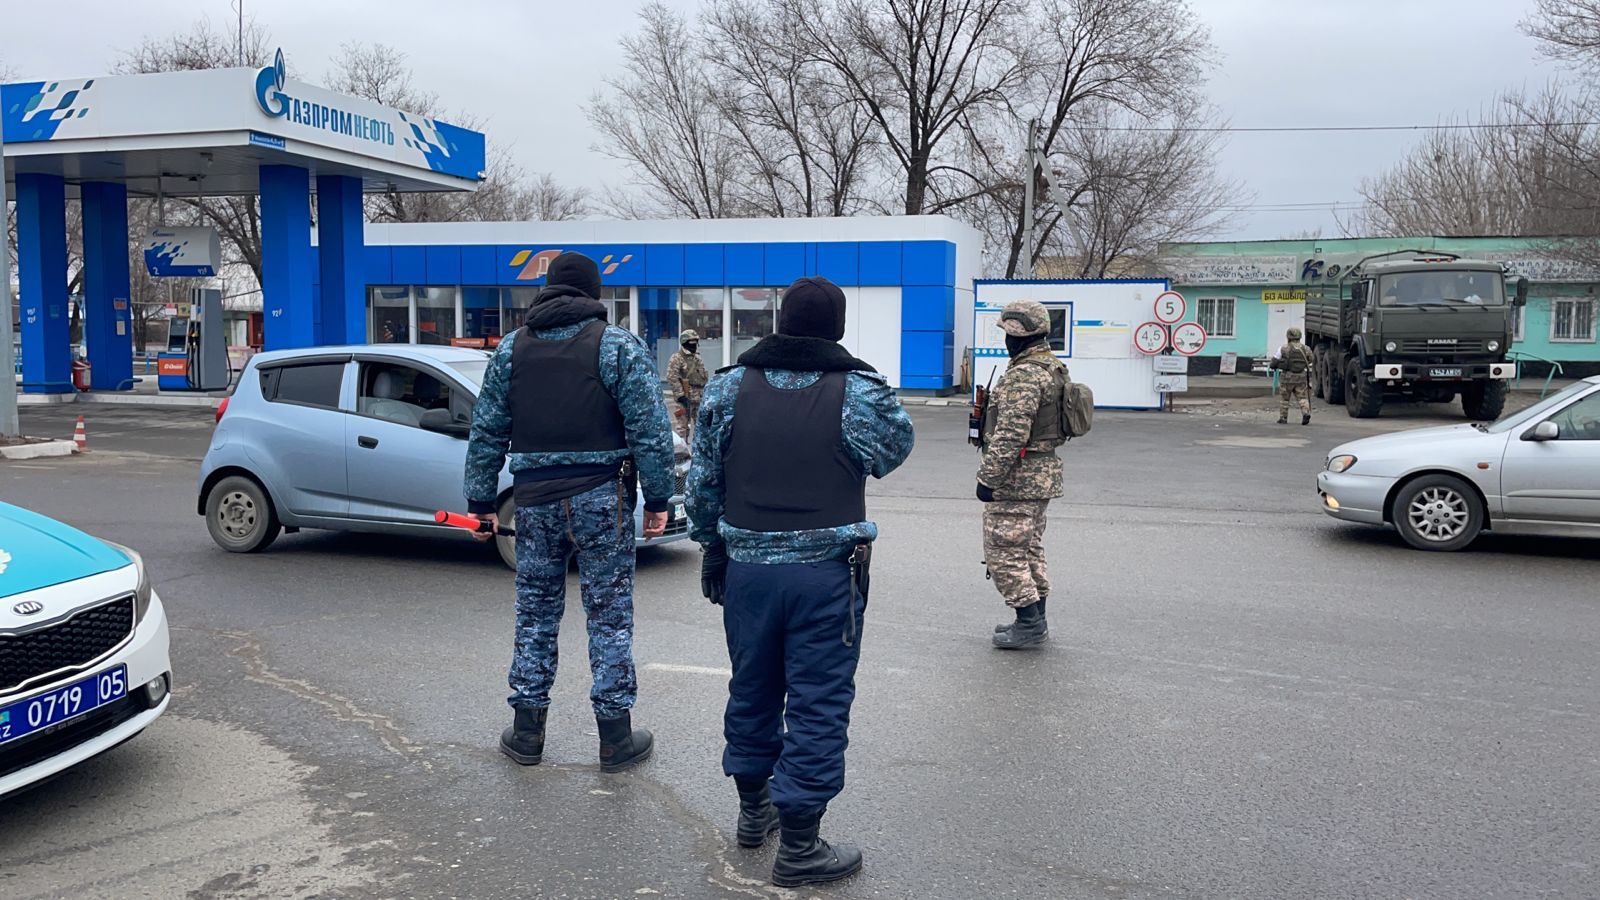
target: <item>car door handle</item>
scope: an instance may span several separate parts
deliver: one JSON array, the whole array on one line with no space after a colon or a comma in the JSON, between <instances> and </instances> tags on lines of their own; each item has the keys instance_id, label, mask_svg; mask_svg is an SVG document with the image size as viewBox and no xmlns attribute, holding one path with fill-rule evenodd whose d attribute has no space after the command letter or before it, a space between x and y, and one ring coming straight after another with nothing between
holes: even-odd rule
<instances>
[{"instance_id":1,"label":"car door handle","mask_svg":"<svg viewBox=\"0 0 1600 900\"><path fill-rule=\"evenodd\" d=\"M367 449L375 449L379 443L378 439L366 436L359 436L357 442L360 447Z\"/></svg>"}]
</instances>

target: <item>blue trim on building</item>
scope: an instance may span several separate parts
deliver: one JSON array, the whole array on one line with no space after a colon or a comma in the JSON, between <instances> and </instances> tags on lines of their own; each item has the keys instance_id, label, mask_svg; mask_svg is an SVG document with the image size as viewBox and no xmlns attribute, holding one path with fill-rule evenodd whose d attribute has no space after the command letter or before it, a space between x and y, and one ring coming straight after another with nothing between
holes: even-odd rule
<instances>
[{"instance_id":1,"label":"blue trim on building","mask_svg":"<svg viewBox=\"0 0 1600 900\"><path fill-rule=\"evenodd\" d=\"M320 276L313 258L310 236L310 181L308 169L296 166L271 165L260 167L260 184L264 341L266 350L289 349L317 345L317 325L320 315L313 292L313 284Z\"/></svg>"},{"instance_id":2,"label":"blue trim on building","mask_svg":"<svg viewBox=\"0 0 1600 900\"><path fill-rule=\"evenodd\" d=\"M132 358L133 342L128 245L127 187L123 184L110 182L85 182L80 185L83 218L84 282L85 307L83 313L84 339L90 365L91 386L97 390L128 390L134 386Z\"/></svg>"},{"instance_id":3,"label":"blue trim on building","mask_svg":"<svg viewBox=\"0 0 1600 900\"><path fill-rule=\"evenodd\" d=\"M363 221L363 187L361 179L353 176L319 175L317 179L317 266L319 291L316 302L320 313L319 341L331 344L362 343L366 341L364 228Z\"/></svg>"},{"instance_id":4,"label":"blue trim on building","mask_svg":"<svg viewBox=\"0 0 1600 900\"><path fill-rule=\"evenodd\" d=\"M27 393L65 393L73 390L70 378L71 353L68 310L67 251L64 178L55 175L19 172L15 177L18 228L19 313L23 371L22 390Z\"/></svg>"}]
</instances>

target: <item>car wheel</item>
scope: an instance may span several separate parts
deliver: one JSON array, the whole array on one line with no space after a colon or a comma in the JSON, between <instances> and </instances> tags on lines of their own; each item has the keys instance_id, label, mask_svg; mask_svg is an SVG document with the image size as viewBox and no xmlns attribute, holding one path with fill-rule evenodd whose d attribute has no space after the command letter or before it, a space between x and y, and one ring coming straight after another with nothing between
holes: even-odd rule
<instances>
[{"instance_id":1,"label":"car wheel","mask_svg":"<svg viewBox=\"0 0 1600 900\"><path fill-rule=\"evenodd\" d=\"M1383 400L1382 385L1372 379L1364 372L1358 359L1351 359L1347 364L1345 379L1345 390L1344 399L1349 417L1358 418L1373 418L1378 416L1381 410Z\"/></svg>"},{"instance_id":2,"label":"car wheel","mask_svg":"<svg viewBox=\"0 0 1600 900\"><path fill-rule=\"evenodd\" d=\"M502 562L513 571L517 569L516 546L515 537L497 535L494 540ZM500 505L497 512L497 516L501 527L514 531L516 527L514 499L508 496Z\"/></svg>"},{"instance_id":3,"label":"car wheel","mask_svg":"<svg viewBox=\"0 0 1600 900\"><path fill-rule=\"evenodd\" d=\"M1484 512L1476 493L1462 479L1446 475L1427 475L1406 483L1396 495L1392 511L1392 518L1402 537L1414 548L1433 551L1453 551L1463 549L1476 538L1482 529Z\"/></svg>"},{"instance_id":4,"label":"car wheel","mask_svg":"<svg viewBox=\"0 0 1600 900\"><path fill-rule=\"evenodd\" d=\"M208 531L216 544L228 552L243 553L260 552L272 544L282 530L269 497L259 483L241 476L229 476L214 485L207 497L206 514Z\"/></svg>"}]
</instances>

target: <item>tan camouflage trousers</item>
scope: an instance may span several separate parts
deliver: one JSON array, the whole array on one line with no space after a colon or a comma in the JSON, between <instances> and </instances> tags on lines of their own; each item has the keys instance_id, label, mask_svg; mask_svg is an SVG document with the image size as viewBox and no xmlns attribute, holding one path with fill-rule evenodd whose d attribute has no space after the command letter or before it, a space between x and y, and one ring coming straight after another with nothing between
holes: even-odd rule
<instances>
[{"instance_id":1,"label":"tan camouflage trousers","mask_svg":"<svg viewBox=\"0 0 1600 900\"><path fill-rule=\"evenodd\" d=\"M1281 384L1280 389L1280 419L1287 417L1291 402L1297 400L1299 407L1303 414L1307 415L1311 414L1310 389L1307 384Z\"/></svg>"},{"instance_id":2,"label":"tan camouflage trousers","mask_svg":"<svg viewBox=\"0 0 1600 900\"><path fill-rule=\"evenodd\" d=\"M987 567L996 587L1010 608L1020 608L1032 605L1051 590L1043 543L1047 523L1046 512L1050 500L996 500L984 505L983 522L983 548Z\"/></svg>"},{"instance_id":3,"label":"tan camouflage trousers","mask_svg":"<svg viewBox=\"0 0 1600 900\"><path fill-rule=\"evenodd\" d=\"M692 435L694 424L697 419L701 404L700 396L691 396L687 406L677 403L675 399L670 403L672 422L674 430L686 443L692 444Z\"/></svg>"}]
</instances>

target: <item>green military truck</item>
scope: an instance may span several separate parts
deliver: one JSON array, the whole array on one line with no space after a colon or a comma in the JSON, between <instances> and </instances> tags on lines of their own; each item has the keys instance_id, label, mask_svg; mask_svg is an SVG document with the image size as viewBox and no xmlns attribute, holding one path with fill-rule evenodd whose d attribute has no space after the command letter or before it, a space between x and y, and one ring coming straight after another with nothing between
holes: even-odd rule
<instances>
[{"instance_id":1,"label":"green military truck","mask_svg":"<svg viewBox=\"0 0 1600 900\"><path fill-rule=\"evenodd\" d=\"M1499 418L1516 364L1507 360L1513 334L1513 308L1526 304L1527 282L1517 277L1511 302L1507 302L1507 275L1504 265L1432 251L1408 250L1362 257L1347 263L1328 259L1308 260L1301 273L1306 285L1304 338L1316 357L1310 374L1314 396L1345 405L1352 418L1377 417L1386 396L1446 404L1459 396L1467 418L1483 421Z\"/></svg>"}]
</instances>

